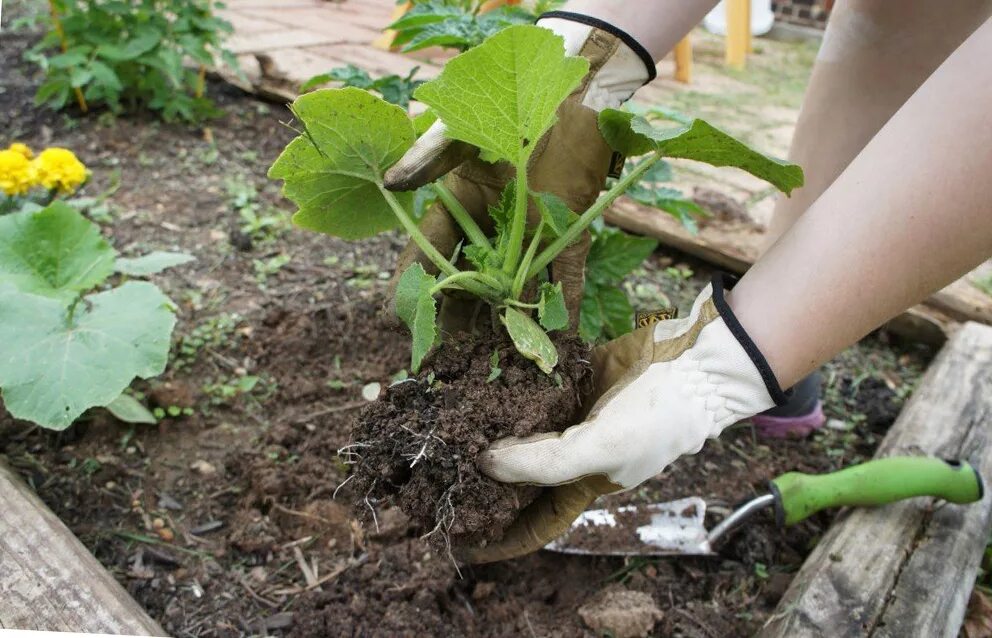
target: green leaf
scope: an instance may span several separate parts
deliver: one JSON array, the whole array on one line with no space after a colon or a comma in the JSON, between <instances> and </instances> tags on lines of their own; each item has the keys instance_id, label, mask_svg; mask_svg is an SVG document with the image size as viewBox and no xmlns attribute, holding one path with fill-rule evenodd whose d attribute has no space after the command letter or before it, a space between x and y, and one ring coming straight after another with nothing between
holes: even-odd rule
<instances>
[{"instance_id":1,"label":"green leaf","mask_svg":"<svg viewBox=\"0 0 992 638\"><path fill-rule=\"evenodd\" d=\"M547 374L551 374L558 361L558 354L557 350L543 329L527 315L513 308L507 307L504 313L500 318L518 351L526 358L535 362L541 370Z\"/></svg>"},{"instance_id":2,"label":"green leaf","mask_svg":"<svg viewBox=\"0 0 992 638\"><path fill-rule=\"evenodd\" d=\"M321 73L313 76L301 85L300 90L301 93L307 92L321 85L331 82L333 78L330 73Z\"/></svg>"},{"instance_id":3,"label":"green leaf","mask_svg":"<svg viewBox=\"0 0 992 638\"><path fill-rule=\"evenodd\" d=\"M548 331L565 329L568 325L569 319L565 303L561 281L553 284L545 282L540 285L540 295L538 305L538 313L540 324Z\"/></svg>"},{"instance_id":4,"label":"green leaf","mask_svg":"<svg viewBox=\"0 0 992 638\"><path fill-rule=\"evenodd\" d=\"M604 333L604 321L600 304L598 299L599 285L587 278L585 284L580 308L579 327L579 336L588 343L596 343L601 339Z\"/></svg>"},{"instance_id":5,"label":"green leaf","mask_svg":"<svg viewBox=\"0 0 992 638\"><path fill-rule=\"evenodd\" d=\"M607 336L611 339L616 338L633 330L634 311L623 289L615 286L600 288L597 300L601 310Z\"/></svg>"},{"instance_id":6,"label":"green leaf","mask_svg":"<svg viewBox=\"0 0 992 638\"><path fill-rule=\"evenodd\" d=\"M583 340L593 343L605 338L616 338L633 330L634 311L621 287L606 285L601 285L593 281L587 280L580 309L579 334Z\"/></svg>"},{"instance_id":7,"label":"green leaf","mask_svg":"<svg viewBox=\"0 0 992 638\"><path fill-rule=\"evenodd\" d=\"M608 143L616 150L630 156L641 155L658 150L663 156L696 160L716 166L731 166L740 168L772 184L787 194L803 184L803 172L799 166L761 154L716 128L701 120L695 119L688 125L662 129L656 128L645 119L632 113L613 109L605 109L599 116L600 129Z\"/></svg>"},{"instance_id":8,"label":"green leaf","mask_svg":"<svg viewBox=\"0 0 992 638\"><path fill-rule=\"evenodd\" d=\"M414 141L413 127L404 110L357 88L317 90L297 98L292 108L304 131L287 146L268 172L270 178L285 180L283 194L300 207L292 219L297 226L348 239L365 238L400 225L381 190L383 173L404 154ZM396 199L408 210L412 207L413 193L395 193Z\"/></svg>"},{"instance_id":9,"label":"green leaf","mask_svg":"<svg viewBox=\"0 0 992 638\"><path fill-rule=\"evenodd\" d=\"M437 337L436 317L437 313L436 303L430 289L437 283L436 278L428 274L419 263L414 263L404 271L397 283L395 298L397 314L411 330L413 340L411 356L411 370L417 373L425 356L433 346Z\"/></svg>"},{"instance_id":10,"label":"green leaf","mask_svg":"<svg viewBox=\"0 0 992 638\"><path fill-rule=\"evenodd\" d=\"M618 229L608 228L595 235L586 261L586 278L604 286L615 286L627 275L641 264L656 248L658 242L654 239L626 234Z\"/></svg>"},{"instance_id":11,"label":"green leaf","mask_svg":"<svg viewBox=\"0 0 992 638\"><path fill-rule=\"evenodd\" d=\"M545 223L545 228L556 237L561 236L567 230L568 226L577 220L579 216L570 210L562 199L552 193L538 193L534 198L535 203Z\"/></svg>"},{"instance_id":12,"label":"green leaf","mask_svg":"<svg viewBox=\"0 0 992 638\"><path fill-rule=\"evenodd\" d=\"M39 211L25 211L0 217L0 283L9 282L22 291L68 300L77 293L89 290L106 279L114 269L115 251L101 235L98 226L69 206L61 202L56 202Z\"/></svg>"},{"instance_id":13,"label":"green leaf","mask_svg":"<svg viewBox=\"0 0 992 638\"><path fill-rule=\"evenodd\" d=\"M417 137L421 136L437 120L437 114L430 110L427 110L413 117L413 124Z\"/></svg>"},{"instance_id":14,"label":"green leaf","mask_svg":"<svg viewBox=\"0 0 992 638\"><path fill-rule=\"evenodd\" d=\"M131 395L127 394L122 394L109 403L104 407L117 419L127 423L154 424L158 421L151 412L147 408Z\"/></svg>"},{"instance_id":15,"label":"green leaf","mask_svg":"<svg viewBox=\"0 0 992 638\"><path fill-rule=\"evenodd\" d=\"M150 51L156 47L162 39L162 34L153 29L141 30L135 37L129 39L124 48L123 53L124 59L130 60L138 57Z\"/></svg>"},{"instance_id":16,"label":"green leaf","mask_svg":"<svg viewBox=\"0 0 992 638\"><path fill-rule=\"evenodd\" d=\"M501 376L502 370L499 366L500 360L498 350L494 350L491 354L489 361L490 365L490 372L487 378L487 383L491 383Z\"/></svg>"},{"instance_id":17,"label":"green leaf","mask_svg":"<svg viewBox=\"0 0 992 638\"><path fill-rule=\"evenodd\" d=\"M478 46L450 60L437 78L422 85L414 93L415 98L429 105L446 125L448 136L478 146L482 151L482 158L488 161L507 160L515 163L521 154L528 156L539 140L555 121L558 106L580 82L588 70L588 61L583 58L565 56L562 38L541 27L518 25L504 29Z\"/></svg>"},{"instance_id":18,"label":"green leaf","mask_svg":"<svg viewBox=\"0 0 992 638\"><path fill-rule=\"evenodd\" d=\"M9 286L0 289L0 342L6 345L0 357L0 384L5 407L14 416L53 429L64 429L87 408L107 405L119 396L135 377L147 378L160 374L165 368L175 319L169 299L153 284L146 282L127 282L118 288L83 298L72 313L60 301L18 291Z\"/></svg>"},{"instance_id":19,"label":"green leaf","mask_svg":"<svg viewBox=\"0 0 992 638\"><path fill-rule=\"evenodd\" d=\"M161 251L155 251L146 255L135 258L118 258L115 265L116 271L126 275L140 277L158 273L168 268L195 261L195 257L186 253Z\"/></svg>"},{"instance_id":20,"label":"green leaf","mask_svg":"<svg viewBox=\"0 0 992 638\"><path fill-rule=\"evenodd\" d=\"M467 15L465 10L455 5L439 0L428 0L424 2L418 2L408 11L396 21L386 28L394 30L404 30L444 21L450 18L457 18Z\"/></svg>"},{"instance_id":21,"label":"green leaf","mask_svg":"<svg viewBox=\"0 0 992 638\"><path fill-rule=\"evenodd\" d=\"M68 52L56 55L48 59L48 65L53 68L60 69L65 69L76 66L81 65L86 63L87 59L86 55L81 51L77 49Z\"/></svg>"},{"instance_id":22,"label":"green leaf","mask_svg":"<svg viewBox=\"0 0 992 638\"><path fill-rule=\"evenodd\" d=\"M94 78L109 91L114 92L118 92L122 90L123 86L117 74L108 66L102 62L95 60L90 63L90 70Z\"/></svg>"}]
</instances>

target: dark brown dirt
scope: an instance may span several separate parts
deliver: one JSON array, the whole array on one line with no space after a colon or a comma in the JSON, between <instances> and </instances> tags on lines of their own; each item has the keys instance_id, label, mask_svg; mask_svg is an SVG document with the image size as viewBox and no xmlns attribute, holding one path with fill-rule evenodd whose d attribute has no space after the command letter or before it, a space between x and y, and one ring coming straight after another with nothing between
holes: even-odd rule
<instances>
[{"instance_id":1,"label":"dark brown dirt","mask_svg":"<svg viewBox=\"0 0 992 638\"><path fill-rule=\"evenodd\" d=\"M560 357L553 376L542 373L533 362L522 357L504 335L460 333L441 343L417 377L392 384L378 400L361 411L352 432L352 442L341 451L347 461L354 464L353 477L357 511L371 512L378 504L395 502L438 549L499 540L516 515L536 497L540 489L528 486L513 486L491 480L477 470L474 459L491 442L510 435L521 437L543 432L561 431L576 422L583 392L588 390L591 372L588 362L588 347L573 337L554 337ZM490 382L492 353L498 352L500 375Z\"/></svg>"},{"instance_id":2,"label":"dark brown dirt","mask_svg":"<svg viewBox=\"0 0 992 638\"><path fill-rule=\"evenodd\" d=\"M769 617L793 574L832 519L828 512L787 530L777 529L770 516L761 516L730 539L715 558L624 558L569 556L548 552L457 572L448 557L425 543L397 506L382 505L377 513L379 528L361 523L348 505L360 496L345 481L350 472L335 452L349 442L364 383L389 381L409 363L409 336L378 319L388 277L404 238L392 234L353 244L288 228L232 247L230 230L242 224L225 182L237 175L256 188L259 211L283 218L288 207L264 172L294 133L282 125L289 113L216 83L208 88L227 114L211 124L212 144L201 130L162 124L150 119L55 114L30 105L41 79L19 56L36 37L8 30L20 1L4 4L3 59L0 63L0 146L16 139L38 147L55 144L75 150L94 173L84 195L97 195L121 172L121 187L109 200L112 220L101 227L121 254L132 256L156 249L189 251L198 261L155 278L179 307L174 359L163 377L136 386L158 404L193 404L194 414L147 427L129 427L96 410L64 433L52 434L0 413L0 454L165 629L179 638L390 636L590 636L578 611L614 583L649 596L663 613L650 634L705 638L752 635ZM828 471L869 457L929 359L926 350L894 346L876 335L842 354L825 370L825 410L834 424L805 441L762 441L743 424L638 488L600 501L599 506L647 503L697 495L707 500L710 525L734 505L761 492L767 480L786 470ZM624 284L639 309L662 307L661 294L686 309L710 271L670 251L658 252ZM249 374L260 378L253 391L228 396L217 389ZM282 254L292 259L264 277L255 264Z\"/></svg>"}]
</instances>

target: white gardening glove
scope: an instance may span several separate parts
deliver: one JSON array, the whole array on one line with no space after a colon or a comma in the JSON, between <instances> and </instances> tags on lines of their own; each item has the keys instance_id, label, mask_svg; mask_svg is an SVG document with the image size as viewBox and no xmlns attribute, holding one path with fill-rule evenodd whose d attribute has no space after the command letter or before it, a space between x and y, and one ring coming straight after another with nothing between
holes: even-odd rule
<instances>
[{"instance_id":1,"label":"white gardening glove","mask_svg":"<svg viewBox=\"0 0 992 638\"><path fill-rule=\"evenodd\" d=\"M495 442L479 458L480 469L494 479L505 482L559 485L594 475L606 476L614 489L630 489L658 473L678 457L699 452L706 439L718 436L725 428L786 400L767 362L724 302L724 278L719 276L698 296L688 317L660 322L625 336L598 351L592 363L599 383L608 383L585 421L561 433L543 434L525 438L508 438Z\"/></svg>"}]
</instances>

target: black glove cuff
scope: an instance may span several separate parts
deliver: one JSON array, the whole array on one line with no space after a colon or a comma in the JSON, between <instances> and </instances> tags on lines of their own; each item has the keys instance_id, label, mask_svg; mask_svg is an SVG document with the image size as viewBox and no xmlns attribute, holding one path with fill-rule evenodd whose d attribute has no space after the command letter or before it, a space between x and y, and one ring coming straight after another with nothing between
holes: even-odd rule
<instances>
[{"instance_id":1,"label":"black glove cuff","mask_svg":"<svg viewBox=\"0 0 992 638\"><path fill-rule=\"evenodd\" d=\"M716 272L712 280L712 300L717 310L731 332L741 345L759 372L771 397L777 405L783 405L789 400L792 390L784 392L781 388L767 361L756 345L746 332L727 303L725 297L725 291L732 289L739 279L726 273Z\"/></svg>"},{"instance_id":2,"label":"black glove cuff","mask_svg":"<svg viewBox=\"0 0 992 638\"><path fill-rule=\"evenodd\" d=\"M565 11L550 11L540 15L537 20L548 18L558 18L583 24L609 33L617 37L633 51L637 54L644 64L648 73L647 84L656 78L657 73L654 61L649 52L635 39L628 33L609 23L599 19L582 14Z\"/></svg>"}]
</instances>

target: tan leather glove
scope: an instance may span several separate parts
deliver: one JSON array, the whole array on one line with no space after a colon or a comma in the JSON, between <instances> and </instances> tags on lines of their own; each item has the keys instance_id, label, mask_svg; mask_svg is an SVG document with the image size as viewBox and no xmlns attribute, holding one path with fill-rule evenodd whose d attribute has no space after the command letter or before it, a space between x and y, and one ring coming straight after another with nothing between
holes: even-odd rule
<instances>
[{"instance_id":1,"label":"tan leather glove","mask_svg":"<svg viewBox=\"0 0 992 638\"><path fill-rule=\"evenodd\" d=\"M479 563L512 558L537 550L564 532L580 513L600 495L634 487L658 473L681 455L698 453L707 438L717 437L726 427L787 400L766 361L745 332L724 299L725 278L718 276L698 297L688 317L664 321L637 330L596 349L592 357L595 386L592 407L583 422L562 432L499 440L478 458L479 469L498 481L552 486L520 514L500 543L461 552L463 560Z\"/></svg>"},{"instance_id":2,"label":"tan leather glove","mask_svg":"<svg viewBox=\"0 0 992 638\"><path fill-rule=\"evenodd\" d=\"M609 107L616 107L629 98L637 88L654 77L654 65L648 53L628 35L601 21L567 12L550 12L536 22L564 37L566 54L586 57L590 62L590 70L580 87L559 107L557 123L541 140L531 159L528 182L532 191L556 194L574 211L581 213L594 202L602 188L609 170L613 153L600 134L597 121L598 110ZM385 176L385 186L391 190L413 190L446 174L445 184L487 234L493 234L493 225L487 211L498 199L504 187L513 176L513 168L507 163L490 164L477 158L479 150L465 143L445 138L443 122L436 122ZM577 324L584 283L584 266L589 247L589 236L586 234L559 255L549 268L552 281L561 281L573 328ZM441 254L452 255L463 234L442 204L437 203L429 209L419 227ZM442 307L441 322L449 331L457 328L458 316L468 317L475 304L461 303L448 296ZM394 280L413 262L420 262L428 272L436 273L436 268L411 241L400 256ZM529 213L532 221L537 222L538 214L532 204Z\"/></svg>"}]
</instances>

